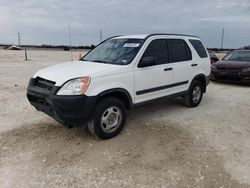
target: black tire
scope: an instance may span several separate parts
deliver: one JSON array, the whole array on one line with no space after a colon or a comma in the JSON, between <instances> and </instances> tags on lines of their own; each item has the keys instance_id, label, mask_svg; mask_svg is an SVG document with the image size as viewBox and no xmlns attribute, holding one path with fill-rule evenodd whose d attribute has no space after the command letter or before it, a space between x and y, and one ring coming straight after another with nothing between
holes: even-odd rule
<instances>
[{"instance_id":1,"label":"black tire","mask_svg":"<svg viewBox=\"0 0 250 188\"><path fill-rule=\"evenodd\" d=\"M97 105L93 118L87 123L89 132L93 135L96 136L101 139L108 139L112 138L116 136L120 133L124 126L126 121L126 109L124 103L118 99L113 97L108 97L110 98L105 98L100 101ZM110 113L108 109L117 110L117 113L122 114L119 118L117 114L117 127L113 128L113 130L111 129L109 133L107 130L105 132L105 123L102 122L102 118L106 118L108 119L108 117L103 117L105 116L104 112L109 114L109 117L112 112ZM108 120L105 121L107 121L112 123L112 121ZM106 126L106 130L108 128L107 124ZM114 114L116 113L114 110Z\"/></svg>"},{"instance_id":2,"label":"black tire","mask_svg":"<svg viewBox=\"0 0 250 188\"><path fill-rule=\"evenodd\" d=\"M200 103L202 99L203 95L204 87L200 81L196 80L195 80L191 83L190 88L188 94L183 97L184 102L186 106L191 107L197 107ZM194 93L197 88L198 88L200 92L200 96L196 98L194 98Z\"/></svg>"}]
</instances>

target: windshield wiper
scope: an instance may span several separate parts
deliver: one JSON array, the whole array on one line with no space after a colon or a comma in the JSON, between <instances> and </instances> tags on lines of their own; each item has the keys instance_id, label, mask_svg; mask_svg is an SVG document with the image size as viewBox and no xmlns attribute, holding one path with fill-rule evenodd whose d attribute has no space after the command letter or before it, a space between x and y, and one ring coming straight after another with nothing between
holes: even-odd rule
<instances>
[{"instance_id":1,"label":"windshield wiper","mask_svg":"<svg viewBox=\"0 0 250 188\"><path fill-rule=\"evenodd\" d=\"M112 64L110 62L98 60L92 60L92 62L103 63L108 64Z\"/></svg>"}]
</instances>

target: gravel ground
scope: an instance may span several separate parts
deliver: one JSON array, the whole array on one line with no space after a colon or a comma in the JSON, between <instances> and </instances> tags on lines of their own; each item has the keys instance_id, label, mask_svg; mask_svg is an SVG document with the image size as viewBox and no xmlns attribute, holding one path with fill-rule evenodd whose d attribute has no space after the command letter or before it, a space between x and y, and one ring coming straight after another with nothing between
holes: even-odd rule
<instances>
[{"instance_id":1,"label":"gravel ground","mask_svg":"<svg viewBox=\"0 0 250 188\"><path fill-rule=\"evenodd\" d=\"M26 88L29 78L38 70L49 65L69 60L70 56L69 52L57 51L27 51L30 59L26 63L23 59L23 51L14 51L0 50L0 183L0 187L128 187L230 187L250 187L250 88L246 86L217 83L211 83L208 87L208 91L199 107L195 108L185 108L179 99L165 100L141 107L129 112L126 126L120 135L113 139L105 141L94 138L87 133L84 127L69 129L65 128L46 115L35 110L26 99ZM74 57L76 60L80 52L73 52Z\"/></svg>"}]
</instances>

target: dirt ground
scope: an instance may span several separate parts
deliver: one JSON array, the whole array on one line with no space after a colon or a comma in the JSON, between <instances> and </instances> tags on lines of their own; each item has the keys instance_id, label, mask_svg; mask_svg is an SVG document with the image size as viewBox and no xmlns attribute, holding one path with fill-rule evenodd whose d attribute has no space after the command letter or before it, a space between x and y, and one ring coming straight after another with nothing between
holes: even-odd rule
<instances>
[{"instance_id":1,"label":"dirt ground","mask_svg":"<svg viewBox=\"0 0 250 188\"><path fill-rule=\"evenodd\" d=\"M122 133L113 139L105 141L94 138L87 133L84 127L80 128L67 129L42 113L35 110L26 99L26 88L30 77L38 70L49 65L70 60L70 52L56 51L28 51L29 61L24 62L24 51L12 51L0 50L0 187L133 187L216 187L221 188L250 187L250 87L237 85L218 83L211 83L200 106L196 108L188 108L182 105L179 99L166 100L148 105L129 112L127 123ZM73 52L74 59L78 58L80 52Z\"/></svg>"}]
</instances>

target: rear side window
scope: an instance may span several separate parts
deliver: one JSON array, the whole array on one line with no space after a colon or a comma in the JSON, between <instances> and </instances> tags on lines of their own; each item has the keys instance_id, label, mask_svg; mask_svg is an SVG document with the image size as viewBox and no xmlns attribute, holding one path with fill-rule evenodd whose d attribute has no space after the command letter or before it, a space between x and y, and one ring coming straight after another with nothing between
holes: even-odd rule
<instances>
[{"instance_id":1,"label":"rear side window","mask_svg":"<svg viewBox=\"0 0 250 188\"><path fill-rule=\"evenodd\" d=\"M154 57L156 59L156 63L159 64L164 64L168 63L168 59L167 48L166 40L162 39L155 39L157 40L153 40L148 46L142 57L142 58L147 57Z\"/></svg>"},{"instance_id":2,"label":"rear side window","mask_svg":"<svg viewBox=\"0 0 250 188\"><path fill-rule=\"evenodd\" d=\"M170 63L177 62L188 61L192 59L191 52L185 41L180 39L169 39L167 40L169 56L169 61Z\"/></svg>"},{"instance_id":3,"label":"rear side window","mask_svg":"<svg viewBox=\"0 0 250 188\"><path fill-rule=\"evenodd\" d=\"M200 58L204 58L208 57L207 53L203 45L200 40L189 40L192 45L200 57Z\"/></svg>"}]
</instances>

